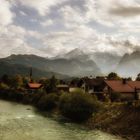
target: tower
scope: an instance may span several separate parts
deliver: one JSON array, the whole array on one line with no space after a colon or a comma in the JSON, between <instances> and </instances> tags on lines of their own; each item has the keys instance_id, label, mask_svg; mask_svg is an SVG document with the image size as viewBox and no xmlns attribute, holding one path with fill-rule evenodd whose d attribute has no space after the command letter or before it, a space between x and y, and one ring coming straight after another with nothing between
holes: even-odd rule
<instances>
[{"instance_id":1,"label":"tower","mask_svg":"<svg viewBox=\"0 0 140 140\"><path fill-rule=\"evenodd\" d=\"M30 82L32 82L32 66L30 69L30 75L29 73L30 78Z\"/></svg>"}]
</instances>

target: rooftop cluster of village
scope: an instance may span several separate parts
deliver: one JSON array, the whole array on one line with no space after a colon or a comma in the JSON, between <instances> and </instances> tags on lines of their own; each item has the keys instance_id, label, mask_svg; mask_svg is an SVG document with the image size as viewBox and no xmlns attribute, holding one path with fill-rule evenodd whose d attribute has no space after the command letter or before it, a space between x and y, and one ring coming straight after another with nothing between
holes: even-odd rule
<instances>
[{"instance_id":1,"label":"rooftop cluster of village","mask_svg":"<svg viewBox=\"0 0 140 140\"><path fill-rule=\"evenodd\" d=\"M77 90L81 90L85 93L88 94L92 94L96 95L98 99L103 100L105 100L105 98L112 98L112 95L119 99L119 100L123 101L128 100L126 101L135 100L139 100L140 98L140 73L134 81L130 78L122 78L117 75L117 74L112 72L107 76L106 77L100 76L95 77L95 78L91 76L90 77L74 78L70 80L59 80L59 82L56 82L56 91L70 93ZM44 80L40 80L39 83L36 83L32 82L28 83L28 88L33 92L36 90L43 88L45 86L46 86L43 81ZM53 78L55 78L54 76Z\"/></svg>"},{"instance_id":2,"label":"rooftop cluster of village","mask_svg":"<svg viewBox=\"0 0 140 140\"><path fill-rule=\"evenodd\" d=\"M113 73L108 74L108 76L103 76L91 77L93 76L78 78L74 78L62 80L56 79L54 75L50 78L45 78L37 80L33 80L32 74L32 72L28 78L17 75L13 77L12 78L7 75L3 75L1 78L0 84L0 88L12 88L25 90L30 94L41 91L44 91L48 93L54 93L52 92L58 93L62 92L69 93L73 92L77 90L81 90L86 94L91 94L96 95L99 100L104 100L107 98L113 100L114 100L114 98L121 100L121 101L138 100L140 99L140 73L134 81L130 78L122 78L115 73L111 72Z\"/></svg>"}]
</instances>

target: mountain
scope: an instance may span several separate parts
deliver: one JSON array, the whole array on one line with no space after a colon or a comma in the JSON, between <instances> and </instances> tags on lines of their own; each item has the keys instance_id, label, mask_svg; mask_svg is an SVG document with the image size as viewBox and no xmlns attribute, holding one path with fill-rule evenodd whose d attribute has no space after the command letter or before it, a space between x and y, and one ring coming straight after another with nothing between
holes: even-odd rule
<instances>
[{"instance_id":1,"label":"mountain","mask_svg":"<svg viewBox=\"0 0 140 140\"><path fill-rule=\"evenodd\" d=\"M5 75L3 74L14 75L19 74L25 76L29 76L30 67L24 65L18 64L11 64L7 62L4 62L0 61L0 67L1 65L0 70L0 76ZM58 78L62 79L64 78L68 78L68 76L59 74L57 73L49 72L41 70L42 69L33 68L33 77L36 78L46 77L49 78L54 75Z\"/></svg>"},{"instance_id":2,"label":"mountain","mask_svg":"<svg viewBox=\"0 0 140 140\"><path fill-rule=\"evenodd\" d=\"M94 75L92 76L100 75L101 73L100 69L98 67L94 61L90 60L81 61L75 58L76 59L67 59L59 58L61 59L56 59L49 61L49 64L47 65L51 66L52 69L50 70L54 71L56 70L60 72L61 73L62 73L73 76L85 76Z\"/></svg>"},{"instance_id":3,"label":"mountain","mask_svg":"<svg viewBox=\"0 0 140 140\"><path fill-rule=\"evenodd\" d=\"M140 51L136 51L130 54L125 54L120 61L116 69L117 72L125 76L129 76L136 77L139 72L140 74Z\"/></svg>"},{"instance_id":4,"label":"mountain","mask_svg":"<svg viewBox=\"0 0 140 140\"><path fill-rule=\"evenodd\" d=\"M37 56L33 55L12 55L6 58L0 59L0 62L6 62L12 64L18 64L23 65L27 67L32 67L36 68L40 70L52 72L59 73L63 75L76 76L81 76L98 75L102 73L94 61L90 60L80 60L76 58L70 59L60 58L50 59Z\"/></svg>"},{"instance_id":5,"label":"mountain","mask_svg":"<svg viewBox=\"0 0 140 140\"><path fill-rule=\"evenodd\" d=\"M79 48L75 48L77 49L74 49L67 53L62 54L64 55L59 55L55 57L55 59L59 58L70 59L74 59L83 60L87 59L85 60L89 59L89 56L80 49Z\"/></svg>"},{"instance_id":6,"label":"mountain","mask_svg":"<svg viewBox=\"0 0 140 140\"><path fill-rule=\"evenodd\" d=\"M116 68L118 64L121 59L121 56L115 55L117 54L113 54L106 52L96 52L94 53L93 53L89 55L91 59L95 61L98 66L101 70L101 72L102 70L104 74L107 74L113 71L115 71Z\"/></svg>"},{"instance_id":7,"label":"mountain","mask_svg":"<svg viewBox=\"0 0 140 140\"><path fill-rule=\"evenodd\" d=\"M57 58L70 59L76 59L84 61L86 60L87 61L94 61L96 64L101 70L104 74L108 74L110 72L114 71L116 68L121 58L121 56L118 56L118 55L105 52L89 52L91 51L82 52L84 51L78 48L75 49L63 55L55 57Z\"/></svg>"}]
</instances>

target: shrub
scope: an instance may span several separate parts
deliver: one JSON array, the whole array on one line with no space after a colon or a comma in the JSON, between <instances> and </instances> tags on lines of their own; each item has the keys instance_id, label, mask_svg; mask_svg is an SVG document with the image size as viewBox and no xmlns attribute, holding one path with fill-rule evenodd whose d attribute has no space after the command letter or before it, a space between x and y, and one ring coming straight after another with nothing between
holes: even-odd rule
<instances>
[{"instance_id":1,"label":"shrub","mask_svg":"<svg viewBox=\"0 0 140 140\"><path fill-rule=\"evenodd\" d=\"M13 100L19 102L23 100L23 93L15 90L12 90L8 92L8 96L6 97L10 100Z\"/></svg>"},{"instance_id":2,"label":"shrub","mask_svg":"<svg viewBox=\"0 0 140 140\"><path fill-rule=\"evenodd\" d=\"M4 83L0 83L0 89L9 89L9 86L8 85Z\"/></svg>"},{"instance_id":3,"label":"shrub","mask_svg":"<svg viewBox=\"0 0 140 140\"><path fill-rule=\"evenodd\" d=\"M26 104L32 104L33 99L34 95L35 94L25 93L23 97L23 103Z\"/></svg>"},{"instance_id":4,"label":"shrub","mask_svg":"<svg viewBox=\"0 0 140 140\"><path fill-rule=\"evenodd\" d=\"M41 93L36 93L32 94L34 95L32 100L32 104L37 105L42 96L45 96L47 94L43 92L39 92Z\"/></svg>"},{"instance_id":5,"label":"shrub","mask_svg":"<svg viewBox=\"0 0 140 140\"><path fill-rule=\"evenodd\" d=\"M80 88L76 88L72 91L70 92L73 93L79 94L84 93L84 90Z\"/></svg>"},{"instance_id":6,"label":"shrub","mask_svg":"<svg viewBox=\"0 0 140 140\"><path fill-rule=\"evenodd\" d=\"M37 108L38 106L41 110L48 111L49 111L53 109L57 106L59 98L59 96L53 93L50 93L50 94L42 96L37 105Z\"/></svg>"},{"instance_id":7,"label":"shrub","mask_svg":"<svg viewBox=\"0 0 140 140\"><path fill-rule=\"evenodd\" d=\"M90 116L91 117L93 112L97 112L99 108L99 104L98 104L97 100L96 100L90 95L82 93L78 92L80 93L63 94L60 98L60 102L59 107L60 111L62 114L63 115L68 118L74 121L80 122L83 121L87 120Z\"/></svg>"}]
</instances>

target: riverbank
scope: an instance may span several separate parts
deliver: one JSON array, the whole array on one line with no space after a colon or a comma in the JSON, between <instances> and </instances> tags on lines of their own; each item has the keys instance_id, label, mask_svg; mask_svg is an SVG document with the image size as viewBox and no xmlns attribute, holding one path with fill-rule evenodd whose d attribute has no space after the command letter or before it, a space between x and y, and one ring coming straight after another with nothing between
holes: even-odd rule
<instances>
[{"instance_id":1,"label":"riverbank","mask_svg":"<svg viewBox=\"0 0 140 140\"><path fill-rule=\"evenodd\" d=\"M91 129L96 129L113 134L113 135L120 136L126 139L131 140L139 140L140 138L140 125L139 127L140 121L140 109L137 108L131 105L123 103L102 103L103 108L98 112L97 113L93 113L93 116L87 121L81 124ZM2 90L4 91L0 91L0 98L5 100L12 101L24 104L29 104L33 106L37 107L37 104L39 101L44 96L43 92L42 94L30 94L19 91L6 91ZM52 114L61 115L62 115L57 105L57 103L54 104L52 100L49 105L49 107L53 107L53 109L47 111L51 111ZM44 104L41 104L41 108L43 105ZM53 100L56 101L56 100L57 99ZM41 109L39 108L38 108L39 110Z\"/></svg>"},{"instance_id":2,"label":"riverbank","mask_svg":"<svg viewBox=\"0 0 140 140\"><path fill-rule=\"evenodd\" d=\"M124 103L111 103L109 104L105 104L105 109L102 111L98 113L86 122L87 127L92 128L90 129L94 129L96 128L103 131L110 133L114 135L117 135L128 140L139 140L140 138L140 111L139 109L132 106L129 106Z\"/></svg>"}]
</instances>

